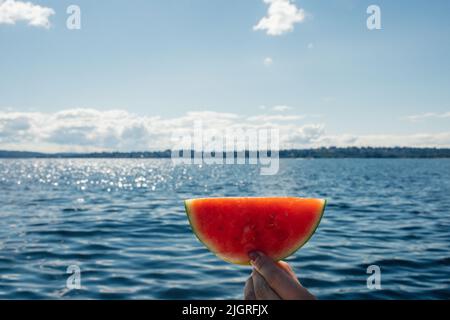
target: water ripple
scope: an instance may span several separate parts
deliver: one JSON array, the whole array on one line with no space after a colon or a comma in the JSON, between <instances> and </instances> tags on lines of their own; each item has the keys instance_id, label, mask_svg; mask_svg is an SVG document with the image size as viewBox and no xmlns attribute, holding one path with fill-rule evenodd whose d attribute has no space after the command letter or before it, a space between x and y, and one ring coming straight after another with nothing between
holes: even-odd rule
<instances>
[{"instance_id":1,"label":"water ripple","mask_svg":"<svg viewBox=\"0 0 450 320\"><path fill-rule=\"evenodd\" d=\"M417 298L446 299L450 298L450 218L450 160L282 160L279 174L274 177L259 176L258 168L245 166L172 166L169 160L66 160L0 160L0 299L208 299L241 298L243 285L250 272L248 267L230 265L220 260L202 246L192 234L183 209L182 199L201 196L280 196L289 195L328 198L329 205L319 230L308 244L288 260L300 277L302 283L322 299L413 299ZM378 265L382 270L381 290L369 290L366 285L369 265ZM77 265L81 271L81 290L69 290L66 286L69 265Z\"/></svg>"}]
</instances>

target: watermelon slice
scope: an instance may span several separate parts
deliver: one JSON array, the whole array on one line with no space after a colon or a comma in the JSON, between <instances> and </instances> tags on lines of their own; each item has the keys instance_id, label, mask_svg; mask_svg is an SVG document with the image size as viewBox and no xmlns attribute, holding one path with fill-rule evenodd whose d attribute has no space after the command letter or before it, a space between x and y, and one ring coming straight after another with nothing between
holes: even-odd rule
<instances>
[{"instance_id":1,"label":"watermelon slice","mask_svg":"<svg viewBox=\"0 0 450 320\"><path fill-rule=\"evenodd\" d=\"M201 242L211 251L224 260L232 263L245 265L249 263L248 252L255 250L261 251L275 260L280 260L292 254L305 244L314 233L320 222L327 202L321 199L308 199L289 197L277 197L275 198L214 198L192 199L185 201L186 211L193 231Z\"/></svg>"}]
</instances>

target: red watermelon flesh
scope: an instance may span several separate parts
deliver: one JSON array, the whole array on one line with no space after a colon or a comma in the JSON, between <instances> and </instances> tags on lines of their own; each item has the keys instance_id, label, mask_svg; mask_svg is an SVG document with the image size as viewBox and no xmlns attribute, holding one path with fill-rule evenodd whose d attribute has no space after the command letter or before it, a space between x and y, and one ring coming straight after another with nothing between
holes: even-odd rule
<instances>
[{"instance_id":1,"label":"red watermelon flesh","mask_svg":"<svg viewBox=\"0 0 450 320\"><path fill-rule=\"evenodd\" d=\"M322 199L310 199L290 197L255 198L237 198L214 198L192 199L185 201L186 211L193 231L199 239L210 250L225 261L238 264L249 264L248 252L255 250L261 251L275 260L280 260L292 254L305 244L312 236L319 224L327 202Z\"/></svg>"}]
</instances>

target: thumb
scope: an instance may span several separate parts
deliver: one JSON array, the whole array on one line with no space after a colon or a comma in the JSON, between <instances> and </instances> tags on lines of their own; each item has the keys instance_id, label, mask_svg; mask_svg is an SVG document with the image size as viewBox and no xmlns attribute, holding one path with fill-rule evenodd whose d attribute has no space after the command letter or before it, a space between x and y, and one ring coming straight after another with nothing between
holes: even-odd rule
<instances>
[{"instance_id":1,"label":"thumb","mask_svg":"<svg viewBox=\"0 0 450 320\"><path fill-rule=\"evenodd\" d=\"M276 286L281 285L279 284L285 283L289 280L290 276L286 271L278 267L277 263L263 253L258 251L254 251L249 253L249 258L251 259L251 263L254 267L265 279L276 291Z\"/></svg>"},{"instance_id":2,"label":"thumb","mask_svg":"<svg viewBox=\"0 0 450 320\"><path fill-rule=\"evenodd\" d=\"M308 299L313 297L307 290L303 288L297 280L294 280L292 276L285 270L279 267L277 263L261 252L256 251L249 253L249 258L251 259L251 263L259 274L266 280L269 285L278 295L284 299Z\"/></svg>"}]
</instances>

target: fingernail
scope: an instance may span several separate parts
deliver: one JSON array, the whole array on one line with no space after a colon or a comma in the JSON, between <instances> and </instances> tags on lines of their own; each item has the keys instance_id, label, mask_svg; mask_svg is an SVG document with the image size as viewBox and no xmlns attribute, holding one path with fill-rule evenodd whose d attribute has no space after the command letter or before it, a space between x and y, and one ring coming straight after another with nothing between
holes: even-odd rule
<instances>
[{"instance_id":1,"label":"fingernail","mask_svg":"<svg viewBox=\"0 0 450 320\"><path fill-rule=\"evenodd\" d=\"M252 262L253 262L259 257L259 253L256 251L252 251L251 253L250 251L248 255Z\"/></svg>"}]
</instances>

